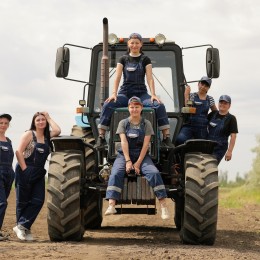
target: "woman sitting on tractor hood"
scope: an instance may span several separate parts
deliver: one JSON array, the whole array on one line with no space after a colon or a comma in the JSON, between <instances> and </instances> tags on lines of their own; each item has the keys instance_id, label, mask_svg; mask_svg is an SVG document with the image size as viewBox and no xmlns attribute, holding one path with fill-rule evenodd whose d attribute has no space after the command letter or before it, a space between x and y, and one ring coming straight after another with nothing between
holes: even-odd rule
<instances>
[{"instance_id":1,"label":"woman sitting on tractor hood","mask_svg":"<svg viewBox=\"0 0 260 260\"><path fill-rule=\"evenodd\" d=\"M167 195L163 181L159 172L148 153L149 144L151 137L154 133L151 122L141 117L143 106L141 99L137 97L131 97L128 102L128 108L130 115L130 117L120 121L118 127L116 134L120 134L121 144L122 148L118 149L118 154L112 168L112 172L109 180L106 194L106 198L109 199L109 206L104 215L111 215L116 213L115 204L121 197L125 173L129 173L133 169L138 176L142 172L149 184L153 189L156 196L159 200L161 207L161 219L169 219L169 213L166 204L166 199Z\"/></svg>"}]
</instances>

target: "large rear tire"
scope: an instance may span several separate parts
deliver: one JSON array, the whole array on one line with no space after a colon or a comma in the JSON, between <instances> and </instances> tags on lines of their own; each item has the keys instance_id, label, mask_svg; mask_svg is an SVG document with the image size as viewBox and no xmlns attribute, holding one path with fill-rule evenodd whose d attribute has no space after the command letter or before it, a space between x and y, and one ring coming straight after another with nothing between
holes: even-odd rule
<instances>
[{"instance_id":1,"label":"large rear tire","mask_svg":"<svg viewBox=\"0 0 260 260\"><path fill-rule=\"evenodd\" d=\"M102 223L103 217L102 218L103 199L100 194L95 191L89 189L86 191L84 191L83 199L82 203L83 207L84 229L95 229L100 228ZM84 128L77 126L73 126L71 135L81 137L83 138L84 142L94 145L95 143L95 139L92 132L91 128ZM92 173L92 177L95 170L95 160L94 153L92 149L86 146L85 151L86 173ZM98 174L95 175L98 176Z\"/></svg>"},{"instance_id":2,"label":"large rear tire","mask_svg":"<svg viewBox=\"0 0 260 260\"><path fill-rule=\"evenodd\" d=\"M47 187L48 195L47 205L48 213L47 219L48 225L48 232L51 241L80 241L84 234L83 218L81 209L80 208L80 184L82 169L82 154L75 151L69 151L65 152L54 152L51 157L48 175L48 189Z\"/></svg>"},{"instance_id":3,"label":"large rear tire","mask_svg":"<svg viewBox=\"0 0 260 260\"><path fill-rule=\"evenodd\" d=\"M217 224L218 208L218 177L217 160L212 155L199 153L191 153L185 155L185 193L184 212L183 223L180 235L182 242L188 244L196 244L213 245L215 241Z\"/></svg>"}]
</instances>

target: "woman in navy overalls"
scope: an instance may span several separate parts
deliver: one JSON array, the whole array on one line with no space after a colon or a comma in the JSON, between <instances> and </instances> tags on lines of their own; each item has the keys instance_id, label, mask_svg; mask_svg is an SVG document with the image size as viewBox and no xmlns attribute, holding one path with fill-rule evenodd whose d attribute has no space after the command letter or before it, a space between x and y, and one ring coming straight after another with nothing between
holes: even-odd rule
<instances>
[{"instance_id":1,"label":"woman in navy overalls","mask_svg":"<svg viewBox=\"0 0 260 260\"><path fill-rule=\"evenodd\" d=\"M217 144L214 149L213 153L216 157L218 165L224 156L226 161L231 160L232 156L232 152L235 145L236 140L236 136L238 132L237 122L235 116L229 113L229 109L231 105L231 100L230 96L226 95L222 95L219 100L218 106L220 111L212 112L208 115L209 121L209 132L208 139L211 140L217 141ZM227 141L230 135L230 142Z\"/></svg>"},{"instance_id":2,"label":"woman in navy overalls","mask_svg":"<svg viewBox=\"0 0 260 260\"><path fill-rule=\"evenodd\" d=\"M109 206L105 214L106 215L116 214L115 203L120 199L123 186L124 175L132 170L133 170L138 174L142 173L145 177L150 185L153 189L156 196L159 200L161 207L161 215L162 219L169 219L169 214L166 205L166 198L167 196L164 184L160 174L158 170L155 166L148 153L147 153L151 136L154 134L150 121L146 120L141 117L141 113L143 106L140 98L136 97L132 97L129 101L128 110L129 108L130 117L120 121L117 132L120 136L121 142L121 147L118 151L118 155L114 163L108 185L106 194L106 198L109 199Z\"/></svg>"},{"instance_id":3,"label":"woman in navy overalls","mask_svg":"<svg viewBox=\"0 0 260 260\"><path fill-rule=\"evenodd\" d=\"M128 53L120 58L116 70L116 76L112 94L104 103L100 117L100 122L98 126L99 130L99 137L97 141L96 147L102 146L106 144L105 137L105 132L109 127L112 115L115 109L121 107L127 107L129 98L136 96L142 100L144 106L154 108L157 116L159 130L161 130L163 135L162 145L168 147L174 147L170 139L170 133L169 131L170 127L165 107L156 95L155 92L154 80L152 74L152 66L150 58L146 56L142 53L142 38L140 34L136 33L132 33L129 38L128 43ZM146 76L148 85L150 89L151 96L147 93L147 88L145 84L145 76ZM123 84L118 91L120 81L121 79L123 73Z\"/></svg>"},{"instance_id":4,"label":"woman in navy overalls","mask_svg":"<svg viewBox=\"0 0 260 260\"><path fill-rule=\"evenodd\" d=\"M1 231L7 206L7 199L10 193L12 185L14 178L14 173L12 165L13 161L14 154L11 141L8 137L5 136L6 131L12 118L9 114L0 114L0 241L2 241L8 239Z\"/></svg>"},{"instance_id":5,"label":"woman in navy overalls","mask_svg":"<svg viewBox=\"0 0 260 260\"><path fill-rule=\"evenodd\" d=\"M37 112L33 117L31 126L29 131L27 131L23 134L19 145L16 152L18 163L15 170L16 201L16 216L17 224L13 229L19 239L28 241L33 240L31 232L31 227L38 215L43 205L45 197L45 175L46 171L44 168L45 163L51 150L51 145L50 138L60 134L60 128L51 118L47 112ZM51 132L49 128L49 127L51 127Z\"/></svg>"},{"instance_id":6,"label":"woman in navy overalls","mask_svg":"<svg viewBox=\"0 0 260 260\"><path fill-rule=\"evenodd\" d=\"M186 119L176 139L176 145L179 145L190 139L207 139L208 133L207 126L208 128L208 120L207 118L209 110L216 111L217 109L213 97L206 95L211 85L211 79L205 76L203 76L198 84L198 92L194 93L190 93L190 86L186 87L184 95L185 101L185 106L188 100L193 101L193 105L196 109L196 114L190 114Z\"/></svg>"}]
</instances>

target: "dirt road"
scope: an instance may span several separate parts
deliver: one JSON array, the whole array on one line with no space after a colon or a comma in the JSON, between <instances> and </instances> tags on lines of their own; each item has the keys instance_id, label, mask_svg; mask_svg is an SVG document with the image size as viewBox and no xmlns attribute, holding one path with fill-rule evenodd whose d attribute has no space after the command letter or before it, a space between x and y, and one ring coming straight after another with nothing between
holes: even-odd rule
<instances>
[{"instance_id":1,"label":"dirt road","mask_svg":"<svg viewBox=\"0 0 260 260\"><path fill-rule=\"evenodd\" d=\"M0 259L25 259L29 260L34 259L251 259L260 259L260 205L254 205L246 207L242 209L229 209L219 208L219 213L217 239L214 246L196 246L184 245L180 243L179 235L174 225L173 219L166 221L161 220L159 214L154 216L140 215L121 215L104 217L101 230L86 231L82 242L64 242L60 243L50 242L48 236L46 216L47 212L45 204L31 231L36 239L34 242L20 242L12 232L12 227L15 226L15 195L13 190L9 199L8 209L4 223L3 230L6 234L10 232L10 237L8 241L0 242ZM173 205L170 212L173 214ZM167 203L172 204L170 200Z\"/></svg>"}]
</instances>

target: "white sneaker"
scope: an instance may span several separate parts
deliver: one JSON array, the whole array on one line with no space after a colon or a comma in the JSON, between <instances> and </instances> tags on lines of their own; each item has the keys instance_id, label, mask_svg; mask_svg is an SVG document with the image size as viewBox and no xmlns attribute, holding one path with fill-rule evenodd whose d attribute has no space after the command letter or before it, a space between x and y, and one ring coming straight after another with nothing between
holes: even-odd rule
<instances>
[{"instance_id":1,"label":"white sneaker","mask_svg":"<svg viewBox=\"0 0 260 260\"><path fill-rule=\"evenodd\" d=\"M161 210L161 218L164 220L166 220L170 218L170 217L167 207L162 207Z\"/></svg>"},{"instance_id":2,"label":"white sneaker","mask_svg":"<svg viewBox=\"0 0 260 260\"><path fill-rule=\"evenodd\" d=\"M26 241L26 235L25 230L26 230L23 226L19 225L18 225L14 227L13 230L16 234L19 239L24 241L25 239Z\"/></svg>"},{"instance_id":3,"label":"white sneaker","mask_svg":"<svg viewBox=\"0 0 260 260\"><path fill-rule=\"evenodd\" d=\"M106 215L112 215L117 213L116 208L115 210L115 206L109 205L109 206L106 211L105 214Z\"/></svg>"},{"instance_id":4,"label":"white sneaker","mask_svg":"<svg viewBox=\"0 0 260 260\"><path fill-rule=\"evenodd\" d=\"M32 235L30 230L26 230L25 233L26 234L25 239L27 241L33 241L34 239Z\"/></svg>"}]
</instances>

